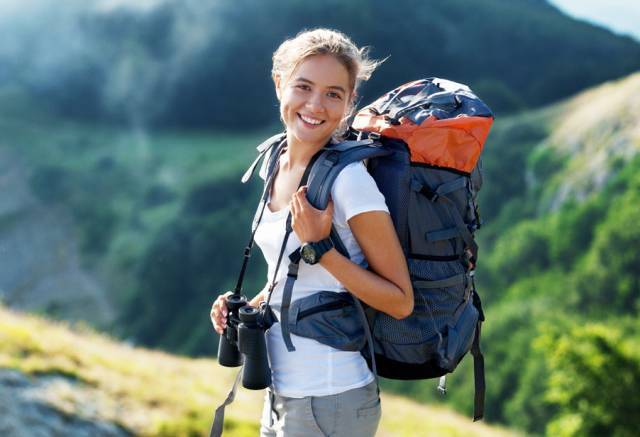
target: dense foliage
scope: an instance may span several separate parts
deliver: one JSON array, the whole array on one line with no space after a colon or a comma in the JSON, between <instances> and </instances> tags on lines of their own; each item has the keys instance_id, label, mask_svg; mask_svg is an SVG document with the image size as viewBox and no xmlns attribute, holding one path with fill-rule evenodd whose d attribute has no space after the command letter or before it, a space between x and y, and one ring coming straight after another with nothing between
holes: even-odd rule
<instances>
[{"instance_id":1,"label":"dense foliage","mask_svg":"<svg viewBox=\"0 0 640 437\"><path fill-rule=\"evenodd\" d=\"M264 126L277 120L270 76L271 54L281 41L305 28L330 27L345 31L360 45L371 45L374 58L389 58L361 93L366 102L399 84L425 76L444 77L471 85L499 115L556 101L595 84L631 73L640 68L640 44L627 37L617 36L601 28L569 18L543 0L487 0L470 5L468 1L406 0L398 3L379 0L305 2L297 0L224 0L217 2L195 1L165 1L152 8L119 7L97 12L86 6L63 21L51 20L41 24L60 37L35 43L36 55L24 60L0 57L0 65L5 64L11 77L57 111L79 118L188 127L229 127Z\"/></svg>"}]
</instances>

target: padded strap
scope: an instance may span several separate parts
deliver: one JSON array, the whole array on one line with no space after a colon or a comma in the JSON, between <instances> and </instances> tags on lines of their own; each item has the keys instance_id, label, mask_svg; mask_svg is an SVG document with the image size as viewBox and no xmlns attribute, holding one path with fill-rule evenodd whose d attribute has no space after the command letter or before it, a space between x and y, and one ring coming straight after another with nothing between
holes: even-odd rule
<instances>
[{"instance_id":1,"label":"padded strap","mask_svg":"<svg viewBox=\"0 0 640 437\"><path fill-rule=\"evenodd\" d=\"M325 209L328 203L332 187L335 180L344 167L352 163L375 157L390 155L392 151L382 147L380 143L372 142L370 144L351 147L341 152L335 150L329 149L322 154L318 161L323 161L328 158L332 160L329 171L325 172L324 165L317 165L313 168L309 177L308 189L307 194L309 202L317 209ZM324 155L328 152L332 153Z\"/></svg>"},{"instance_id":2,"label":"padded strap","mask_svg":"<svg viewBox=\"0 0 640 437\"><path fill-rule=\"evenodd\" d=\"M241 367L236 377L232 387L226 398L221 405L217 407L214 414L214 418L210 432L210 437L222 437L224 419L225 407L232 403L234 401L237 388L239 382L243 371L243 367Z\"/></svg>"}]
</instances>

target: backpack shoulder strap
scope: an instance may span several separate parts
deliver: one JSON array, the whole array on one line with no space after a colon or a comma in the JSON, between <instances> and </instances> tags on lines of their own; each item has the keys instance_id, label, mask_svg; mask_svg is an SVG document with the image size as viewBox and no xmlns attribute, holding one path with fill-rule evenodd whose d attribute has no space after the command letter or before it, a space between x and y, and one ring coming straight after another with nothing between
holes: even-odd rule
<instances>
[{"instance_id":1,"label":"backpack shoulder strap","mask_svg":"<svg viewBox=\"0 0 640 437\"><path fill-rule=\"evenodd\" d=\"M329 199L332 187L339 173L349 164L370 158L388 155L391 151L383 147L381 143L369 139L357 141L347 141L329 146L324 149L314 164L310 172L307 187L307 197L310 203L317 209L326 209ZM338 252L349 259L349 254L336 229L332 226L330 237Z\"/></svg>"},{"instance_id":2,"label":"backpack shoulder strap","mask_svg":"<svg viewBox=\"0 0 640 437\"><path fill-rule=\"evenodd\" d=\"M359 141L349 141L326 147L314 165L309 176L307 187L307 196L310 203L317 209L325 209L328 203L332 187L335 180L339 174L347 165L370 158L385 156L393 153L378 142L370 139Z\"/></svg>"}]
</instances>

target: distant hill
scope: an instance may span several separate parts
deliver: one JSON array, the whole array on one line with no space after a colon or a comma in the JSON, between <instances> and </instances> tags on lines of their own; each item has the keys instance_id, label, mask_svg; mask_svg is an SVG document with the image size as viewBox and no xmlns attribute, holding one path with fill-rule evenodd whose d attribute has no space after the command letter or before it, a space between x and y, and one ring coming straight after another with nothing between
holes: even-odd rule
<instances>
[{"instance_id":1,"label":"distant hill","mask_svg":"<svg viewBox=\"0 0 640 437\"><path fill-rule=\"evenodd\" d=\"M404 82L421 77L439 76L470 84L499 115L540 107L597 84L640 70L640 43L568 17L544 0L487 0L471 3L464 0L405 0L398 2L367 0L308 2L285 0L160 1L143 3L66 1L64 5L48 0L0 19L0 86L20 86L57 113L82 119L141 125L208 128L262 128L278 121L270 75L271 55L280 42L304 29L322 26L340 29L353 37L359 45L371 45L374 58L390 57L361 92L365 102Z\"/></svg>"},{"instance_id":2,"label":"distant hill","mask_svg":"<svg viewBox=\"0 0 640 437\"><path fill-rule=\"evenodd\" d=\"M225 398L237 370L221 368L214 360L190 359L124 345L79 325L56 324L46 320L9 311L0 305L0 421L2 435L27 437L39 435L99 435L110 436L151 435L156 436L207 435L214 408ZM382 437L401 436L414 437L418 428L433 435L468 436L517 436L514 432L480 423L475 423L444 408L427 406L396 396L382 393L383 417L378 435ZM239 389L237 399L227 410L224 436L256 436L264 392Z\"/></svg>"}]
</instances>

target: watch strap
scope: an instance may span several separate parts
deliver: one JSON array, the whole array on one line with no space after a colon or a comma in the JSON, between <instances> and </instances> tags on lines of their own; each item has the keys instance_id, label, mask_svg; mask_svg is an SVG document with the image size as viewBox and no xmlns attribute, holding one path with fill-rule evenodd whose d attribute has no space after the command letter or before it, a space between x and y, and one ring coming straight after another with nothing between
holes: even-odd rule
<instances>
[{"instance_id":1,"label":"watch strap","mask_svg":"<svg viewBox=\"0 0 640 437\"><path fill-rule=\"evenodd\" d=\"M328 237L324 239L317 242L310 243L314 250L316 254L317 263L323 255L334 247L332 240Z\"/></svg>"}]
</instances>

